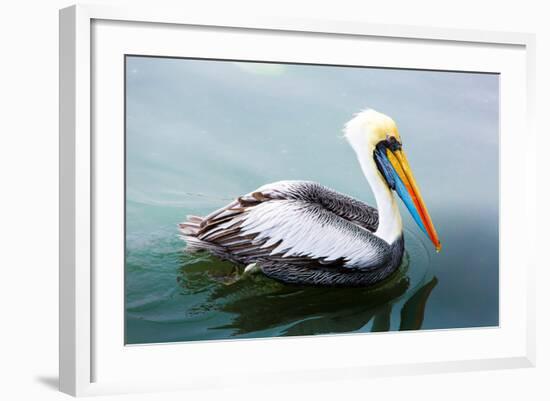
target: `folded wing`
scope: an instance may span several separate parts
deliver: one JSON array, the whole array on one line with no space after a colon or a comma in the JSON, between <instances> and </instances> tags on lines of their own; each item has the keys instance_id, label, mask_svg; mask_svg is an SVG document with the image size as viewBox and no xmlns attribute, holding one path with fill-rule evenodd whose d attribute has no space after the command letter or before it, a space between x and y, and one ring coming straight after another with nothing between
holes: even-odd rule
<instances>
[{"instance_id":1,"label":"folded wing","mask_svg":"<svg viewBox=\"0 0 550 401\"><path fill-rule=\"evenodd\" d=\"M180 226L182 236L188 243L190 249L206 249L222 257L244 264L266 261L288 265L324 266L334 268L368 270L383 266L388 260L390 246L369 231L377 228L378 216L375 209L359 201L310 182L285 181L261 187L256 191L246 195L204 218L192 216Z\"/></svg>"}]
</instances>

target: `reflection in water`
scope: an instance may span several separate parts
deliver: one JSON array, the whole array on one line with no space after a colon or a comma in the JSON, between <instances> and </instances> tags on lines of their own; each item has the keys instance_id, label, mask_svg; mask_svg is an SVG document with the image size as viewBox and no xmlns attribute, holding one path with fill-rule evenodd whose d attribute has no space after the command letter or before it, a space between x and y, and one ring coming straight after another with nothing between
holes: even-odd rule
<instances>
[{"instance_id":1,"label":"reflection in water","mask_svg":"<svg viewBox=\"0 0 550 401\"><path fill-rule=\"evenodd\" d=\"M400 330L417 330L421 328L423 323L425 307L428 299L433 289L434 289L438 282L437 278L433 277L430 281L418 289L406 302L401 310L401 317Z\"/></svg>"},{"instance_id":2,"label":"reflection in water","mask_svg":"<svg viewBox=\"0 0 550 401\"><path fill-rule=\"evenodd\" d=\"M243 275L242 268L206 255L193 259L188 255L183 254L178 279L183 295L208 291L207 301L194 312L216 311L228 313L232 317L229 323L210 328L210 330L231 330L233 336L244 336L255 333L260 337L262 331L272 333L276 329L278 335L284 336L343 333L358 331L388 331L392 329L392 315L400 316L400 320L392 330L416 330L422 327L425 306L432 290L437 284L437 278L433 277L429 280L424 280L413 289L408 272L409 263L407 255L397 272L383 282L371 288L323 288L296 286L279 283L260 274L250 275ZM370 324L370 330L363 329Z\"/></svg>"}]
</instances>

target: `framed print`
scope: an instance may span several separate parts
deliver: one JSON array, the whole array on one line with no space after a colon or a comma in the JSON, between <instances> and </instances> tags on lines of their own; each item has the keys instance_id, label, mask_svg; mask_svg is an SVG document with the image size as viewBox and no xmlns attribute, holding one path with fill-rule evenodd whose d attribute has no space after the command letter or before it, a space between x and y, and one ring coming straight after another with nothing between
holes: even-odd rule
<instances>
[{"instance_id":1,"label":"framed print","mask_svg":"<svg viewBox=\"0 0 550 401\"><path fill-rule=\"evenodd\" d=\"M533 174L535 132L531 132L534 39L531 35L331 22L269 19L239 20L138 9L74 6L60 12L60 203L60 387L63 392L80 395L234 385L243 374L258 382L304 380L411 373L530 366L534 363L532 245L524 233L534 226Z\"/></svg>"}]
</instances>

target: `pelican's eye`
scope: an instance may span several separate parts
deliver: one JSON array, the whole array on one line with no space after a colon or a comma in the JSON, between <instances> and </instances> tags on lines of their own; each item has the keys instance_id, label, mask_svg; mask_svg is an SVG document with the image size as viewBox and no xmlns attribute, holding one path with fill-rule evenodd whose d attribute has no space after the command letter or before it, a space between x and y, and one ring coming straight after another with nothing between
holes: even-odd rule
<instances>
[{"instance_id":1,"label":"pelican's eye","mask_svg":"<svg viewBox=\"0 0 550 401\"><path fill-rule=\"evenodd\" d=\"M386 141L386 145L391 151L395 151L400 150L402 146L400 142L394 137L392 136L387 136Z\"/></svg>"}]
</instances>

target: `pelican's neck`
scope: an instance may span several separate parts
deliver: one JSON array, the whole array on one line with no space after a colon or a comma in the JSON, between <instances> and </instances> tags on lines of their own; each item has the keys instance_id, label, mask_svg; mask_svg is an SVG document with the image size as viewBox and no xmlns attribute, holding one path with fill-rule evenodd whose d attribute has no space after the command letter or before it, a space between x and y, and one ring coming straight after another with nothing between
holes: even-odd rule
<instances>
[{"instance_id":1,"label":"pelican's neck","mask_svg":"<svg viewBox=\"0 0 550 401\"><path fill-rule=\"evenodd\" d=\"M378 228L374 234L385 241L390 245L402 236L402 222L398 206L393 193L379 172L374 161L372 152L356 152L363 172L371 187L375 197L379 218Z\"/></svg>"}]
</instances>

